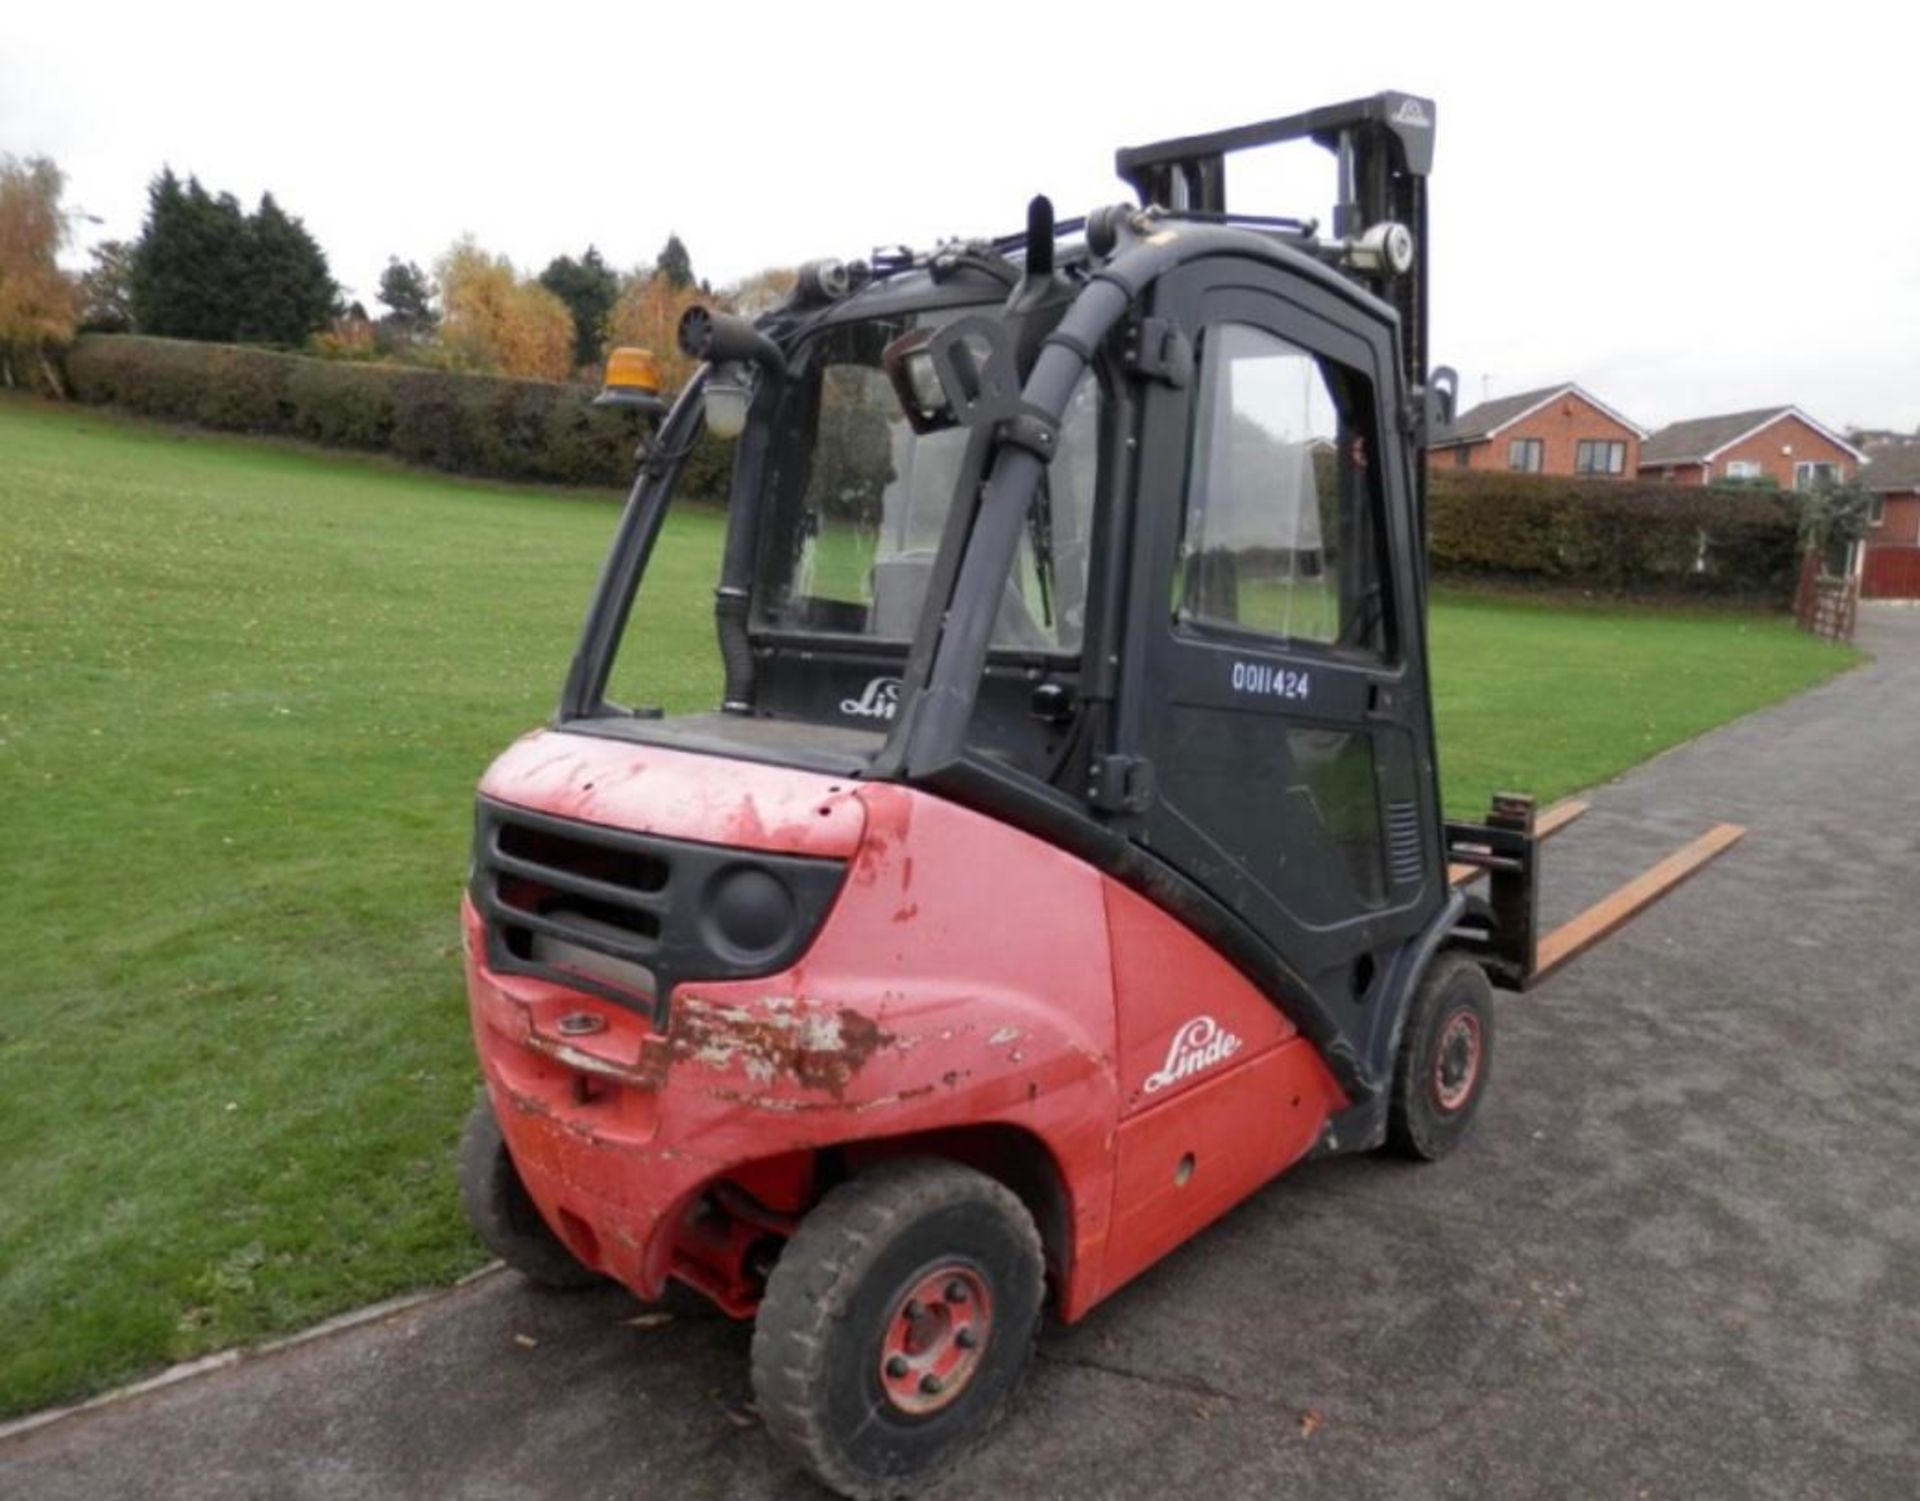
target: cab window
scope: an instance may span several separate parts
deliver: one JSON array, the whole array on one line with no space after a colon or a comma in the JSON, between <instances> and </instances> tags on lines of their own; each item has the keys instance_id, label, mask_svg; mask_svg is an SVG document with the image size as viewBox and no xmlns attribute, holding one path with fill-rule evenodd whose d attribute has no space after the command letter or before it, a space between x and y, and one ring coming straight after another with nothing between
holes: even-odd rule
<instances>
[{"instance_id":1,"label":"cab window","mask_svg":"<svg viewBox=\"0 0 1920 1501\"><path fill-rule=\"evenodd\" d=\"M1256 636L1291 646L1334 648L1378 655L1387 651L1382 569L1377 544L1377 478L1369 466L1370 390L1364 379L1258 327L1228 321L1203 330L1185 479L1184 521L1172 586L1172 613L1178 628Z\"/></svg>"}]
</instances>

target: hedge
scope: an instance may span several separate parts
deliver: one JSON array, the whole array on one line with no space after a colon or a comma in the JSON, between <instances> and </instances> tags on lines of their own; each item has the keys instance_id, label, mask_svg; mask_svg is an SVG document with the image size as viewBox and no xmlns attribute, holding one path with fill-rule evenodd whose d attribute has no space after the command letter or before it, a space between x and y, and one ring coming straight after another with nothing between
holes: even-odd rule
<instances>
[{"instance_id":1,"label":"hedge","mask_svg":"<svg viewBox=\"0 0 1920 1501\"><path fill-rule=\"evenodd\" d=\"M1432 567L1439 574L1525 585L1622 594L1691 595L1789 603L1797 575L1799 509L1791 494L1606 480L1578 480L1437 468L1430 472L1429 506Z\"/></svg>"},{"instance_id":2,"label":"hedge","mask_svg":"<svg viewBox=\"0 0 1920 1501\"><path fill-rule=\"evenodd\" d=\"M593 407L590 388L382 365L328 361L258 349L123 335L82 335L67 355L67 376L76 399L122 407L148 416L241 432L280 435L336 447L384 452L408 462L457 473L558 484L625 487L633 477L636 428L631 415ZM1433 567L1442 575L1556 589L1745 598L1787 604L1797 575L1798 504L1788 495L1606 480L1575 480L1440 468L1430 472L1430 531ZM681 492L713 501L725 498L731 447L704 438L689 459Z\"/></svg>"},{"instance_id":3,"label":"hedge","mask_svg":"<svg viewBox=\"0 0 1920 1501\"><path fill-rule=\"evenodd\" d=\"M395 366L331 361L261 349L127 335L88 334L78 338L65 359L74 398L166 420L238 432L289 437L335 447L388 453L404 461L460 474L576 486L629 486L635 471L636 420L628 413L592 406L592 388ZM704 438L689 459L682 492L714 501L725 498L732 448Z\"/></svg>"}]
</instances>

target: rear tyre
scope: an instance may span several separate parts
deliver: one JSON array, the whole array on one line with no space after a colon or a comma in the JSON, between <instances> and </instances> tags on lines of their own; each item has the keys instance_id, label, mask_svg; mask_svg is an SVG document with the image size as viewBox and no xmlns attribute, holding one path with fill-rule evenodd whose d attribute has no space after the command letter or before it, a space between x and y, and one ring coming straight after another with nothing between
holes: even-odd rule
<instances>
[{"instance_id":1,"label":"rear tyre","mask_svg":"<svg viewBox=\"0 0 1920 1501\"><path fill-rule=\"evenodd\" d=\"M459 1151L458 1176L463 1209L478 1238L504 1263L536 1283L557 1290L580 1290L600 1283L604 1279L575 1259L544 1221L517 1173L484 1090L465 1124Z\"/></svg>"},{"instance_id":2,"label":"rear tyre","mask_svg":"<svg viewBox=\"0 0 1920 1501\"><path fill-rule=\"evenodd\" d=\"M1494 1023L1491 986L1481 967L1464 953L1442 953L1432 961L1409 1007L1397 1060L1387 1139L1391 1150L1417 1160L1436 1161L1454 1150L1470 1131L1488 1082L1493 1055Z\"/></svg>"},{"instance_id":3,"label":"rear tyre","mask_svg":"<svg viewBox=\"0 0 1920 1501\"><path fill-rule=\"evenodd\" d=\"M803 1220L769 1278L752 1343L752 1377L759 1409L770 1432L826 1485L860 1501L904 1494L962 1458L1001 1417L1032 1356L1045 1289L1041 1239L1020 1200L993 1179L956 1163L899 1158L835 1188Z\"/></svg>"}]
</instances>

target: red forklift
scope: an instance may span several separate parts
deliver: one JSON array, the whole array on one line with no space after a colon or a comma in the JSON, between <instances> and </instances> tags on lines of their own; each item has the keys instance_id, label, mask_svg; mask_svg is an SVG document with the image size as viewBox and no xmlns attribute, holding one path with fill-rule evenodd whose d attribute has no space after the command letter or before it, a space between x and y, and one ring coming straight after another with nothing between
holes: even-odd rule
<instances>
[{"instance_id":1,"label":"red forklift","mask_svg":"<svg viewBox=\"0 0 1920 1501\"><path fill-rule=\"evenodd\" d=\"M486 1085L461 1145L462 1198L479 1236L511 1267L554 1288L617 1281L648 1301L678 1281L754 1326L751 1379L766 1428L828 1486L854 1498L901 1495L954 1463L1002 1414L1032 1354L1044 1304L1069 1323L1297 1161L1383 1147L1431 1161L1460 1145L1482 1104L1494 1055L1493 986L1526 989L1739 837L1723 825L1555 933L1536 936L1538 843L1580 809L1503 796L1479 825L1442 820L1426 644L1424 488L1426 436L1451 413L1451 372L1427 372L1426 193L1436 110L1426 98L1387 93L1274 121L1118 152L1117 169L1139 199L1063 223L1035 198L1023 234L806 266L786 302L755 320L695 309L679 336L701 366L650 435L552 725L516 742L483 777L463 920L472 1027ZM713 712L672 716L608 699L616 658L649 649L628 623L687 454L703 435L735 444L715 614L725 686ZM1229 210L1226 158L1287 141L1330 150L1339 187L1330 225ZM658 411L643 357L615 359L608 396Z\"/></svg>"}]
</instances>

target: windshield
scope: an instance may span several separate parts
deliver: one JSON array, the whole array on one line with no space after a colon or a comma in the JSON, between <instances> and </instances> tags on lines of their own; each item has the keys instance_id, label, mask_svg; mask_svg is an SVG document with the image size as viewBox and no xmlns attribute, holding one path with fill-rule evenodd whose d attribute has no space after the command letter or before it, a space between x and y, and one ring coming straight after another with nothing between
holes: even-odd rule
<instances>
[{"instance_id":1,"label":"windshield","mask_svg":"<svg viewBox=\"0 0 1920 1501\"><path fill-rule=\"evenodd\" d=\"M755 597L755 623L762 630L832 634L907 643L916 629L969 440L965 427L915 434L880 363L883 350L902 335L979 309L949 310L841 325L814 339L776 421ZM1057 454L1038 488L1016 563L997 614L993 643L997 648L1077 653L1081 639L1097 451L1097 383L1086 376L1064 415Z\"/></svg>"}]
</instances>

